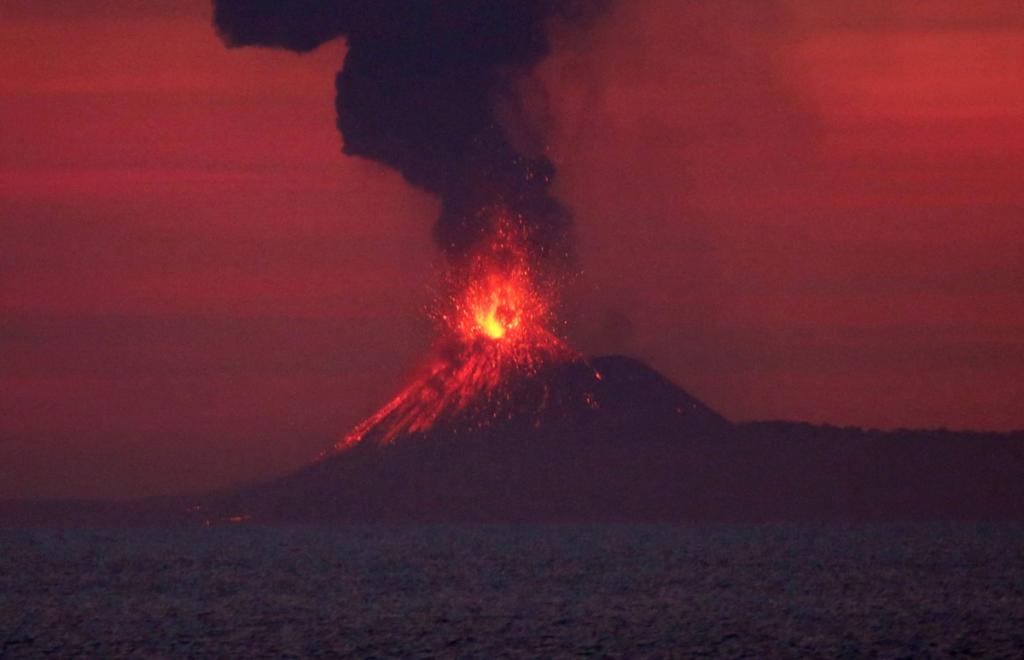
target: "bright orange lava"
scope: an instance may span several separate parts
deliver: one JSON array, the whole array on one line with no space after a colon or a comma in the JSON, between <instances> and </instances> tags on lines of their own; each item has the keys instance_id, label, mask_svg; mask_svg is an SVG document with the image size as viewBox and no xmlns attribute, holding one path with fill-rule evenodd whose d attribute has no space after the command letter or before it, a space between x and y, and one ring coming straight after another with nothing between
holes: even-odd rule
<instances>
[{"instance_id":1,"label":"bright orange lava","mask_svg":"<svg viewBox=\"0 0 1024 660\"><path fill-rule=\"evenodd\" d=\"M547 328L551 321L550 297L541 293L524 246L525 238L520 227L506 217L498 221L492 240L469 257L468 264L451 275L450 287L457 293L448 305L450 309L440 315L444 326L454 328L464 341L471 341L480 336L510 344L512 348L529 349L548 332Z\"/></svg>"},{"instance_id":2,"label":"bright orange lava","mask_svg":"<svg viewBox=\"0 0 1024 660\"><path fill-rule=\"evenodd\" d=\"M546 290L535 273L526 247L527 237L521 223L506 215L500 215L494 224L492 235L458 267L449 273L448 287L453 293L436 315L441 327L441 338L422 374L394 398L334 445L334 451L343 450L371 437L385 445L400 435L427 431L441 418L454 419L471 428L479 428L507 414L508 396L502 392L501 384L513 374L533 375L547 361L577 359L577 355L549 329L554 323L550 291Z\"/></svg>"},{"instance_id":3,"label":"bright orange lava","mask_svg":"<svg viewBox=\"0 0 1024 660\"><path fill-rule=\"evenodd\" d=\"M497 317L496 312L496 308L492 307L485 313L477 313L476 318L477 322L487 336L493 339L500 339L504 337L506 333L506 327Z\"/></svg>"}]
</instances>

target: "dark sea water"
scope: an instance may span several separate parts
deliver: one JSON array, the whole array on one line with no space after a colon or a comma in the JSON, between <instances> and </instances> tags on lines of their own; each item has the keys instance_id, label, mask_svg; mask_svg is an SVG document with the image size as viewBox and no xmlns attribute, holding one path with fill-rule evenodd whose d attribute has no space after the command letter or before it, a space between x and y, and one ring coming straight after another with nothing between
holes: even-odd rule
<instances>
[{"instance_id":1,"label":"dark sea water","mask_svg":"<svg viewBox=\"0 0 1024 660\"><path fill-rule=\"evenodd\" d=\"M857 657L1024 657L1024 526L841 526L361 527L336 529L247 527L113 531L0 531L0 656L266 656L345 655L358 656L598 656Z\"/></svg>"}]
</instances>

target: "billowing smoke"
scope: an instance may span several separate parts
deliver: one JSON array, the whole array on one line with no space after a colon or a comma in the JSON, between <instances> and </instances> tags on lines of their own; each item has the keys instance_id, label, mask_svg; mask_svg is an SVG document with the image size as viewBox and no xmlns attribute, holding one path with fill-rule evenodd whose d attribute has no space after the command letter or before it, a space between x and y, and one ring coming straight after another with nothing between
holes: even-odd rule
<instances>
[{"instance_id":1,"label":"billowing smoke","mask_svg":"<svg viewBox=\"0 0 1024 660\"><path fill-rule=\"evenodd\" d=\"M434 233L439 244L451 257L461 254L486 232L491 221L485 210L500 206L524 218L536 255L564 254L568 219L565 209L549 193L554 167L545 156L516 149L503 128L497 101L515 99L516 83L547 54L546 21L552 17L575 21L591 14L600 2L581 0L214 0L215 25L229 46L269 46L304 52L338 36L347 39L348 53L336 81L338 122L346 153L380 161L400 171L409 182L439 195L443 208Z\"/></svg>"}]
</instances>

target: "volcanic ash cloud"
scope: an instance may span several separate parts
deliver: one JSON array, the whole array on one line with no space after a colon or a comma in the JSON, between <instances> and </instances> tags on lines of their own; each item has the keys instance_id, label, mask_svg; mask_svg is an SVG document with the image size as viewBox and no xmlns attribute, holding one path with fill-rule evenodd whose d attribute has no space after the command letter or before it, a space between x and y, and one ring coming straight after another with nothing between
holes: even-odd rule
<instances>
[{"instance_id":1,"label":"volcanic ash cloud","mask_svg":"<svg viewBox=\"0 0 1024 660\"><path fill-rule=\"evenodd\" d=\"M439 245L451 257L466 256L474 244L490 233L494 215L486 210L501 207L523 221L534 257L565 256L568 213L549 191L555 168L546 156L521 152L508 138L500 120L518 107L516 83L548 54L547 20L581 21L604 3L574 0L527 0L488 2L469 0L381 1L375 0L214 0L214 22L228 46L269 46L305 53L334 38L345 38L349 49L336 80L338 125L344 140L344 153L380 161L401 172L408 181L441 197L443 207L434 232Z\"/></svg>"}]
</instances>

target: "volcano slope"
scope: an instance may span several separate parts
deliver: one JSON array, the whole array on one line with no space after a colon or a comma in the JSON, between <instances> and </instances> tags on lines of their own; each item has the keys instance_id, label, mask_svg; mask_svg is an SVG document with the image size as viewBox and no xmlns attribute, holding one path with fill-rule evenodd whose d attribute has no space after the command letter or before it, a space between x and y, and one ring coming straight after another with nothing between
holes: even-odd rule
<instances>
[{"instance_id":1,"label":"volcano slope","mask_svg":"<svg viewBox=\"0 0 1024 660\"><path fill-rule=\"evenodd\" d=\"M387 428L371 428L358 443L331 452L301 470L268 482L202 495L155 498L128 502L0 501L0 526L214 525L236 523L523 522L692 522L1024 520L1024 432L1000 434L935 430L872 431L788 422L760 422L733 424L639 361L624 357L604 357L589 361L553 361L534 373L505 383L497 397L474 402L461 412L437 419L428 430L404 433L383 443Z\"/></svg>"},{"instance_id":2,"label":"volcano slope","mask_svg":"<svg viewBox=\"0 0 1024 660\"><path fill-rule=\"evenodd\" d=\"M551 522L968 520L1024 519L1024 433L959 433L943 431L868 431L782 422L733 424L639 361L623 357L602 357L592 361L553 363L503 389L500 418L478 424L491 408L473 410L436 422L430 429L378 443L372 430L363 440L276 481L198 500L202 517L209 522L248 520L272 523L343 522Z\"/></svg>"}]
</instances>

